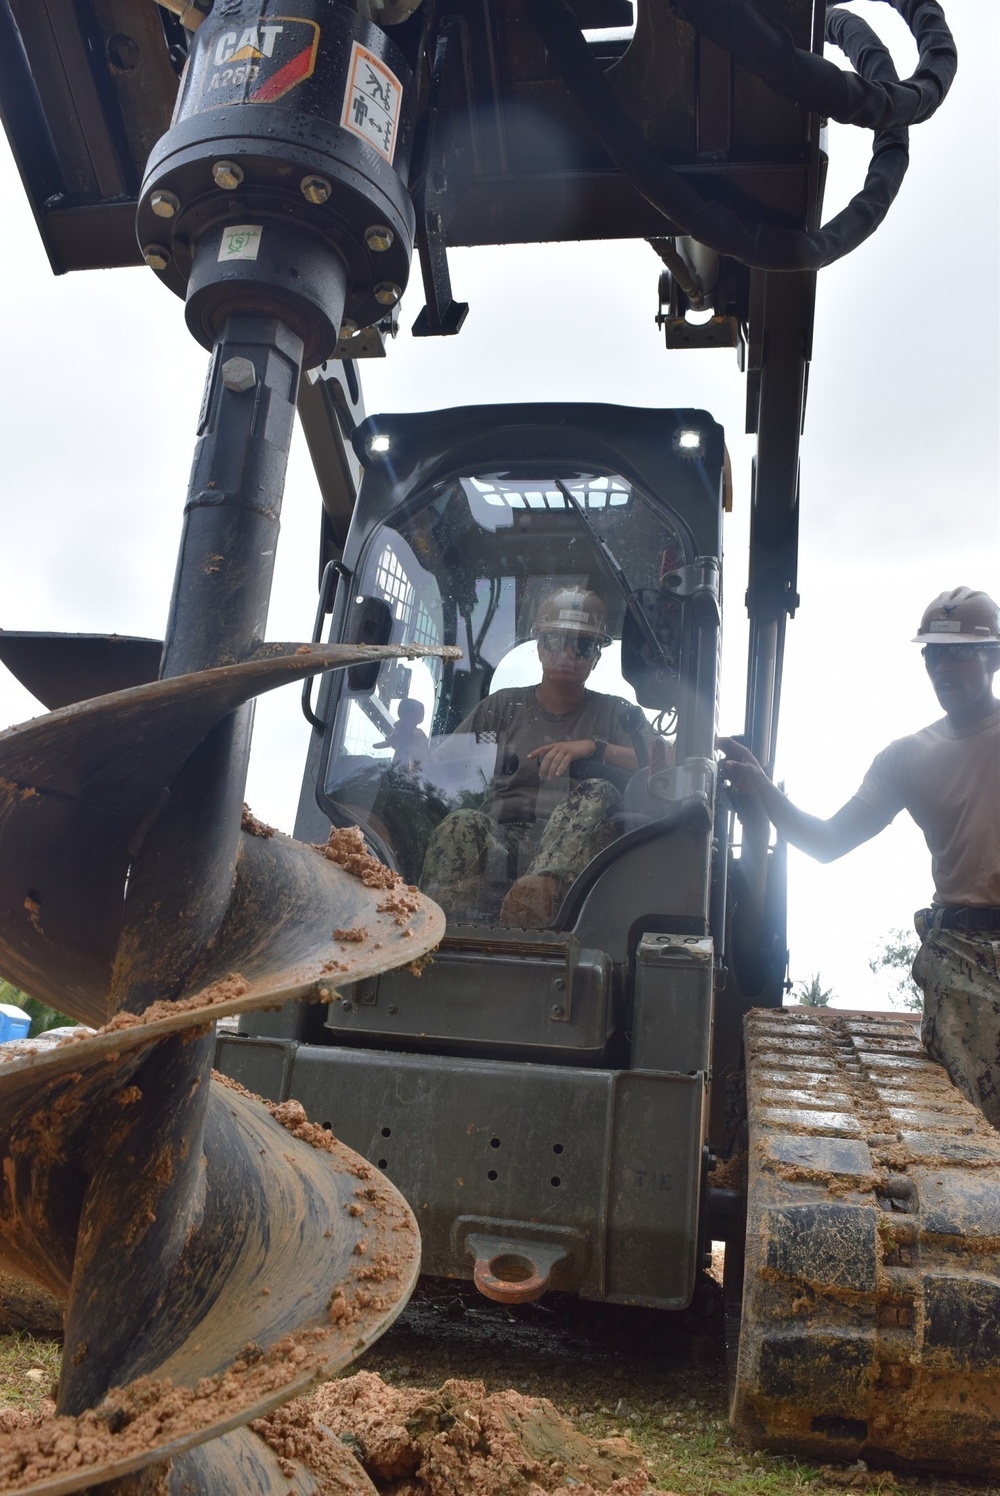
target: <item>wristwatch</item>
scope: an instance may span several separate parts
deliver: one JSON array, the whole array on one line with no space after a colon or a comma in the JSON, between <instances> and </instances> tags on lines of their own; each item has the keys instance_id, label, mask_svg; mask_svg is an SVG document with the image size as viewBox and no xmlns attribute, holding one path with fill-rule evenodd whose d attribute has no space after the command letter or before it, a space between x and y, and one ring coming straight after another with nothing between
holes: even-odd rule
<instances>
[{"instance_id":1,"label":"wristwatch","mask_svg":"<svg viewBox=\"0 0 1000 1496\"><path fill-rule=\"evenodd\" d=\"M594 739L595 747L594 752L590 757L600 763L604 762L605 754L608 745L606 740L598 739Z\"/></svg>"}]
</instances>

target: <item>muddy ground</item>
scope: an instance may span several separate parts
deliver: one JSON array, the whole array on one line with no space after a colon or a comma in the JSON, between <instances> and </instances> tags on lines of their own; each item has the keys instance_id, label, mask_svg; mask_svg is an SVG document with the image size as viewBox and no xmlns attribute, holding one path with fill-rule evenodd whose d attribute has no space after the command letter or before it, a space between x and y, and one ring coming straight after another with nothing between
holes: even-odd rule
<instances>
[{"instance_id":1,"label":"muddy ground","mask_svg":"<svg viewBox=\"0 0 1000 1496\"><path fill-rule=\"evenodd\" d=\"M583 1432L595 1437L626 1435L640 1446L657 1489L692 1496L779 1496L799 1490L821 1493L917 1491L947 1496L998 1496L1000 1488L913 1474L868 1471L863 1467L819 1467L747 1450L733 1442L728 1429L721 1287L705 1274L692 1309L683 1315L586 1303L564 1295L553 1294L532 1305L509 1308L487 1302L469 1285L424 1279L400 1320L354 1368L376 1371L387 1381L403 1385L435 1387L448 1377L481 1378L489 1392L510 1387L531 1395L548 1397Z\"/></svg>"},{"instance_id":2,"label":"muddy ground","mask_svg":"<svg viewBox=\"0 0 1000 1496\"><path fill-rule=\"evenodd\" d=\"M849 1489L863 1493L935 1493L939 1496L1000 1496L1000 1488L913 1474L869 1471L862 1466L821 1467L746 1450L732 1441L727 1425L721 1290L706 1274L691 1312L676 1317L646 1310L583 1303L568 1296L551 1295L532 1305L508 1308L487 1302L470 1285L423 1279L404 1314L368 1354L344 1372L373 1371L394 1386L437 1389L449 1378L481 1380L489 1393L508 1389L548 1398L584 1434L596 1440L618 1435L632 1440L643 1455L655 1489L690 1496L780 1496L800 1490L827 1496ZM27 1337L0 1336L0 1406L37 1408L57 1370L57 1346Z\"/></svg>"}]
</instances>

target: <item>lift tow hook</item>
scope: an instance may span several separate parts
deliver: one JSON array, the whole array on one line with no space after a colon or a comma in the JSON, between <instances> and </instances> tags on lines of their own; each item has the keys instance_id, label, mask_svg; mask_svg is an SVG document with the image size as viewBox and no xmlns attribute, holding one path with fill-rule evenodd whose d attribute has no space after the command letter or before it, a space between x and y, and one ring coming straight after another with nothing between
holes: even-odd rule
<instances>
[{"instance_id":1,"label":"lift tow hook","mask_svg":"<svg viewBox=\"0 0 1000 1496\"><path fill-rule=\"evenodd\" d=\"M475 1258L474 1283L479 1292L489 1299L505 1304L521 1304L533 1302L554 1286L553 1273L567 1260L567 1250L561 1245L521 1241L476 1235L468 1238L468 1248Z\"/></svg>"}]
</instances>

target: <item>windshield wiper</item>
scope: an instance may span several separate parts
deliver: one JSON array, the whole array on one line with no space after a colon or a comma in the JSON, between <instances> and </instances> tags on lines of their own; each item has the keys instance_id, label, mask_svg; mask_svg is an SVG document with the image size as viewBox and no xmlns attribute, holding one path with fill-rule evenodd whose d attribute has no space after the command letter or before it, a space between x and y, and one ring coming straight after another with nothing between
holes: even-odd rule
<instances>
[{"instance_id":1,"label":"windshield wiper","mask_svg":"<svg viewBox=\"0 0 1000 1496\"><path fill-rule=\"evenodd\" d=\"M670 668L670 660L635 595L622 568L606 543L590 522L583 507L560 478L555 478L555 485L578 516L595 548L599 562L607 575L623 597L627 608L648 645L665 667Z\"/></svg>"}]
</instances>

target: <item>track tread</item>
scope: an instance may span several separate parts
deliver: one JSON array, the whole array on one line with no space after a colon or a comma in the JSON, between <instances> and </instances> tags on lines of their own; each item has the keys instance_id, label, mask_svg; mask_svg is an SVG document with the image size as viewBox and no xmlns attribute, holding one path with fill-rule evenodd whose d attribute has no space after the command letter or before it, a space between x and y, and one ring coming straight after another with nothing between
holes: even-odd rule
<instances>
[{"instance_id":1,"label":"track tread","mask_svg":"<svg viewBox=\"0 0 1000 1496\"><path fill-rule=\"evenodd\" d=\"M916 1026L905 1018L824 1011L756 1010L745 1021L749 1141L746 1265L740 1350L732 1413L735 1430L752 1444L818 1458L906 1464L976 1475L1000 1471L1000 1137L922 1048Z\"/></svg>"}]
</instances>

